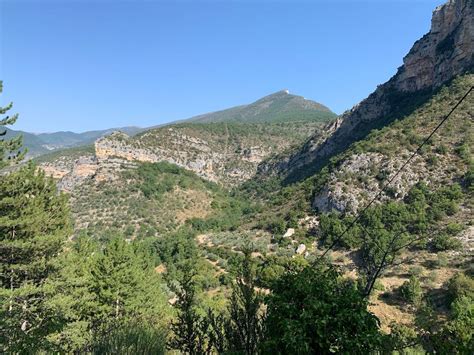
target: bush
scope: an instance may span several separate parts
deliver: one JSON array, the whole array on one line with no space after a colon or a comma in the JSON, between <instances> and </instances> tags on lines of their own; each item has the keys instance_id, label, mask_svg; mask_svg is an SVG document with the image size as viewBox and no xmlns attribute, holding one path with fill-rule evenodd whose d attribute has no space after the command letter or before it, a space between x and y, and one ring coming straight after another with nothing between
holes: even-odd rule
<instances>
[{"instance_id":1,"label":"bush","mask_svg":"<svg viewBox=\"0 0 474 355\"><path fill-rule=\"evenodd\" d=\"M272 284L272 293L268 296L267 305L266 332L263 353L308 354L331 353L370 353L380 347L381 337L378 326L378 319L367 310L367 301L354 286L342 281L340 273L331 266L313 265L298 272L288 272Z\"/></svg>"},{"instance_id":2,"label":"bush","mask_svg":"<svg viewBox=\"0 0 474 355\"><path fill-rule=\"evenodd\" d=\"M462 245L460 241L453 237L443 232L434 237L431 243L432 246L435 251L440 251L455 250L461 248Z\"/></svg>"},{"instance_id":3,"label":"bush","mask_svg":"<svg viewBox=\"0 0 474 355\"><path fill-rule=\"evenodd\" d=\"M448 283L448 304L450 305L458 299L462 297L467 297L474 301L474 280L473 278L462 273L457 273Z\"/></svg>"},{"instance_id":4,"label":"bush","mask_svg":"<svg viewBox=\"0 0 474 355\"><path fill-rule=\"evenodd\" d=\"M277 218L269 222L268 227L268 228L273 234L280 235L284 234L286 230L286 223L284 219L280 218Z\"/></svg>"},{"instance_id":5,"label":"bush","mask_svg":"<svg viewBox=\"0 0 474 355\"><path fill-rule=\"evenodd\" d=\"M119 325L96 339L93 345L92 353L97 354L123 354L127 355L138 354L166 354L166 331L141 322L137 323L123 324Z\"/></svg>"},{"instance_id":6,"label":"bush","mask_svg":"<svg viewBox=\"0 0 474 355\"><path fill-rule=\"evenodd\" d=\"M452 222L448 224L446 230L449 235L455 236L460 233L463 230L463 226L461 224Z\"/></svg>"},{"instance_id":7,"label":"bush","mask_svg":"<svg viewBox=\"0 0 474 355\"><path fill-rule=\"evenodd\" d=\"M386 350L390 353L395 350L402 350L401 354L404 354L408 347L412 344L416 343L418 336L416 330L412 328L402 324L392 323L390 335L388 336L388 340L385 344Z\"/></svg>"},{"instance_id":8,"label":"bush","mask_svg":"<svg viewBox=\"0 0 474 355\"><path fill-rule=\"evenodd\" d=\"M405 301L409 302L415 305L419 305L421 301L422 297L422 292L421 285L419 279L415 276L411 276L409 280L404 283L400 288L400 293L402 297Z\"/></svg>"},{"instance_id":9,"label":"bush","mask_svg":"<svg viewBox=\"0 0 474 355\"><path fill-rule=\"evenodd\" d=\"M443 155L447 153L447 147L444 145L442 144L438 146L435 151L436 151L436 153Z\"/></svg>"},{"instance_id":10,"label":"bush","mask_svg":"<svg viewBox=\"0 0 474 355\"><path fill-rule=\"evenodd\" d=\"M438 268L443 267L443 268L448 266L449 262L448 258L446 254L447 253L438 253L437 256L436 265Z\"/></svg>"}]
</instances>

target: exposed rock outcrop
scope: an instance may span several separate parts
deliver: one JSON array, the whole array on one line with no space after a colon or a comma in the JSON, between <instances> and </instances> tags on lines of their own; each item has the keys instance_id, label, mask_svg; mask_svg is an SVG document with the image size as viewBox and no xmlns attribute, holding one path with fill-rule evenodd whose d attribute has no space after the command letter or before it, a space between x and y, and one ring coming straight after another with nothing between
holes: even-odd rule
<instances>
[{"instance_id":1,"label":"exposed rock outcrop","mask_svg":"<svg viewBox=\"0 0 474 355\"><path fill-rule=\"evenodd\" d=\"M452 105L453 99L459 97L474 85L474 74L467 74L456 79L404 120L376 132L356 147L347 151L329 170L329 174L323 188L316 192L313 201L313 207L321 212L336 211L350 213L354 213L376 197L376 203L390 200L403 198L416 183L424 182L435 190L441 187L457 183L465 186L470 162L469 148L473 125L472 97L460 105L457 110L436 134L419 149L419 145L433 130L440 122L436 114Z\"/></svg>"},{"instance_id":2,"label":"exposed rock outcrop","mask_svg":"<svg viewBox=\"0 0 474 355\"><path fill-rule=\"evenodd\" d=\"M204 179L229 185L234 185L249 179L254 176L260 163L272 154L280 152L290 145L291 141L286 139L282 133L274 136L260 137L254 133L249 137L245 131L241 136L230 131L231 129L221 125L218 132L212 132L213 126L206 126L184 127L176 126L148 131L136 137L129 137L123 133L117 132L96 141L95 146L96 156L100 163L114 157L129 161L150 162L165 161L192 171ZM311 127L315 127L313 123Z\"/></svg>"},{"instance_id":3,"label":"exposed rock outcrop","mask_svg":"<svg viewBox=\"0 0 474 355\"><path fill-rule=\"evenodd\" d=\"M96 173L99 167L97 160L93 157L82 157L77 159L70 172L66 174L59 180L58 185L58 189L65 191L70 191L76 186L81 183L86 179L93 177Z\"/></svg>"},{"instance_id":4,"label":"exposed rock outcrop","mask_svg":"<svg viewBox=\"0 0 474 355\"><path fill-rule=\"evenodd\" d=\"M238 169L223 171L225 162L229 159L228 155L223 152L216 152L212 151L207 142L198 138L185 135L169 127L168 132L168 137L170 140L169 149L159 142L155 145L141 144L147 138L146 134L140 138L143 141L132 141L129 137L122 133L118 132L98 140L95 143L96 156L99 161L105 161L113 157L124 159L129 161L150 162L166 161L192 171L204 178L211 181L218 182L221 174L225 174L230 178L235 178L239 180L249 178L248 174ZM247 153L247 160L250 158Z\"/></svg>"},{"instance_id":5,"label":"exposed rock outcrop","mask_svg":"<svg viewBox=\"0 0 474 355\"><path fill-rule=\"evenodd\" d=\"M327 186L314 196L313 207L322 212L328 212L334 210L340 212L355 212L362 206L373 198L379 193L381 181L376 176L383 176L384 181L392 176L404 162L403 158L411 154L407 151L400 154L398 158L390 158L378 153L364 153L352 156L341 164L339 169L331 174ZM392 184L389 192L383 192L380 197L379 201L389 200L393 198L400 198L406 195L410 188L419 181L423 181L430 182L432 175L423 158L418 157L414 160L413 165L407 166L401 174L397 175ZM438 178L444 178L444 175L439 175Z\"/></svg>"},{"instance_id":6,"label":"exposed rock outcrop","mask_svg":"<svg viewBox=\"0 0 474 355\"><path fill-rule=\"evenodd\" d=\"M415 43L413 47L404 59L404 64L395 78L394 85L398 90L412 92L433 87L438 87L455 76L462 73L473 64L474 42L474 3L470 0L450 0L444 5L440 6L434 10L430 32L421 39Z\"/></svg>"},{"instance_id":7,"label":"exposed rock outcrop","mask_svg":"<svg viewBox=\"0 0 474 355\"><path fill-rule=\"evenodd\" d=\"M277 164L272 167L285 174L291 173L306 166L320 166L329 158L345 149L353 142L363 138L372 128L382 126L395 119L403 117L401 113L406 107L405 102L412 102L415 97L421 93L434 90L458 75L467 72L472 72L474 65L474 2L470 0L450 0L445 4L435 9L433 13L431 29L429 33L417 41L404 59L404 64L399 68L397 73L386 83L380 86L368 97L349 111L343 114L332 134L322 142L319 136L309 140L302 149L286 159L285 164ZM272 170L267 167L261 170Z\"/></svg>"}]
</instances>

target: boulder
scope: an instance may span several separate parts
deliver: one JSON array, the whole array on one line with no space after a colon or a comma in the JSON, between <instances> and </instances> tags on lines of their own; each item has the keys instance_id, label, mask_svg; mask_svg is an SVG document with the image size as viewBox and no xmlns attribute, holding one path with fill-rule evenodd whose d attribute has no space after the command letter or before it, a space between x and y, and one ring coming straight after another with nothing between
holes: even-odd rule
<instances>
[{"instance_id":1,"label":"boulder","mask_svg":"<svg viewBox=\"0 0 474 355\"><path fill-rule=\"evenodd\" d=\"M296 254L302 255L306 250L306 248L305 244L301 244L297 247L296 252Z\"/></svg>"}]
</instances>

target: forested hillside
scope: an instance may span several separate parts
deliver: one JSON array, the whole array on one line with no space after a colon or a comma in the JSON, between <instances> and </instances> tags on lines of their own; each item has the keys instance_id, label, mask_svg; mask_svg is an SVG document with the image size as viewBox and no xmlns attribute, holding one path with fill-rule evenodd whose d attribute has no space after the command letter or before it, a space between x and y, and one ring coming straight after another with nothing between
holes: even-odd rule
<instances>
[{"instance_id":1,"label":"forested hillside","mask_svg":"<svg viewBox=\"0 0 474 355\"><path fill-rule=\"evenodd\" d=\"M25 161L21 138L0 137L0 272L0 349L1 353L234 354L426 354L471 354L474 348L474 186L474 128L474 1L452 0L434 11L431 31L415 44L394 77L338 119L324 106L281 91L251 104L144 131L132 137L118 131L89 145L54 152L32 161ZM0 108L0 126L14 126L16 118L11 104Z\"/></svg>"}]
</instances>

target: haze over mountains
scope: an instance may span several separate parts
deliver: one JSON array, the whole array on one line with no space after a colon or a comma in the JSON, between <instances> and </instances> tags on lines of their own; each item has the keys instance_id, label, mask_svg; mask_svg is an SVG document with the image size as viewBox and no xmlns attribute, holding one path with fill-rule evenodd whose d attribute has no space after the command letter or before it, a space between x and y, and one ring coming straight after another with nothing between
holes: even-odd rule
<instances>
[{"instance_id":1,"label":"haze over mountains","mask_svg":"<svg viewBox=\"0 0 474 355\"><path fill-rule=\"evenodd\" d=\"M36 134L7 128L6 138L11 138L19 135L23 135L23 146L28 149L28 156L32 157L47 153L54 150L82 145L91 144L97 139L114 131L121 131L132 135L140 131L142 128L134 127L123 127L119 128L114 128L103 130L89 131L78 133L67 131L63 131L47 133L40 133Z\"/></svg>"}]
</instances>

